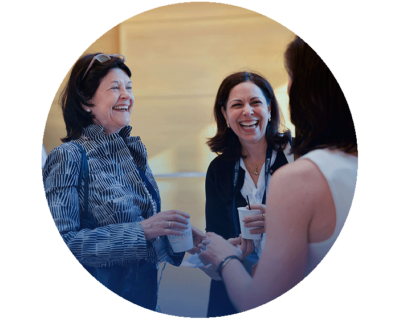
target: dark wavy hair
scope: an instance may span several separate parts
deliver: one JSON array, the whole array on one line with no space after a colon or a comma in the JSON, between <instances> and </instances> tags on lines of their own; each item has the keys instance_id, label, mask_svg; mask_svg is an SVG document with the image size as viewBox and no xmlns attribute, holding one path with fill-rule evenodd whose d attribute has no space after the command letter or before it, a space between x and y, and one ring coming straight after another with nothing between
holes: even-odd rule
<instances>
[{"instance_id":1,"label":"dark wavy hair","mask_svg":"<svg viewBox=\"0 0 399 319\"><path fill-rule=\"evenodd\" d=\"M301 38L297 37L288 45L285 55L285 65L292 82L289 93L291 121L295 126L295 138L293 143L292 152L298 155L303 155L314 149L329 148L338 148L346 152L357 152L357 140L353 120L345 97L339 85L331 71L314 50L305 42Z\"/></svg>"},{"instance_id":2,"label":"dark wavy hair","mask_svg":"<svg viewBox=\"0 0 399 319\"><path fill-rule=\"evenodd\" d=\"M238 160L241 156L241 145L237 136L231 129L227 128L227 124L221 110L222 106L225 111L227 102L231 90L237 85L244 82L251 82L260 88L267 102L271 109L271 120L267 125L265 137L267 143L277 150L280 147L284 148L291 138L291 133L288 129L281 133L277 132L280 126L280 117L279 106L270 83L265 78L258 74L250 72L239 72L230 75L223 80L218 90L214 106L214 116L217 126L217 131L216 135L208 140L207 143L211 150L226 160Z\"/></svg>"},{"instance_id":3,"label":"dark wavy hair","mask_svg":"<svg viewBox=\"0 0 399 319\"><path fill-rule=\"evenodd\" d=\"M121 68L130 78L132 73L120 57L112 56L111 59L102 63L96 60L94 62L84 78L82 78L93 58L100 53L94 53L85 55L79 58L73 67L67 84L60 98L60 103L62 108L64 120L66 125L67 136L61 139L62 142L67 142L79 138L82 132L83 128L93 124L94 115L85 111L81 106L93 107L94 105L89 102L95 94L102 80L112 68Z\"/></svg>"}]
</instances>

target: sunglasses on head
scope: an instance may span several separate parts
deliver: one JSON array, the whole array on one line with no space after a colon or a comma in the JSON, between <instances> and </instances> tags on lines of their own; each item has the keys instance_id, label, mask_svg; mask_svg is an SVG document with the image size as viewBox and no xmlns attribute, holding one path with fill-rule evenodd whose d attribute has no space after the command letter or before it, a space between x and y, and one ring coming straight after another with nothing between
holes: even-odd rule
<instances>
[{"instance_id":1,"label":"sunglasses on head","mask_svg":"<svg viewBox=\"0 0 399 319\"><path fill-rule=\"evenodd\" d=\"M112 55L104 54L99 54L95 56L94 56L91 61L84 74L82 78L82 80L83 80L90 69L95 61L97 60L98 62L103 63L107 61L111 60L112 57L120 58L124 64L125 60L125 58L123 55L119 54L110 54Z\"/></svg>"}]
</instances>

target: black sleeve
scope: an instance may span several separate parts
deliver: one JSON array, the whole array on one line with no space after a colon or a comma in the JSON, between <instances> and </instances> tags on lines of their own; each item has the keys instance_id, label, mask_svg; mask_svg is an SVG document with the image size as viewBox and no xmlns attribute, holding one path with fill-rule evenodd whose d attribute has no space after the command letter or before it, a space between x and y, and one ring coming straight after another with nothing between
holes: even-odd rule
<instances>
[{"instance_id":1,"label":"black sleeve","mask_svg":"<svg viewBox=\"0 0 399 319\"><path fill-rule=\"evenodd\" d=\"M205 207L206 213L206 232L214 232L220 235L226 239L230 238L229 234L228 217L228 209L222 194L224 190L220 188L222 187L220 181L221 176L216 172L221 171L217 169L218 164L214 159L209 166L207 171L205 187L206 193L206 203Z\"/></svg>"}]
</instances>

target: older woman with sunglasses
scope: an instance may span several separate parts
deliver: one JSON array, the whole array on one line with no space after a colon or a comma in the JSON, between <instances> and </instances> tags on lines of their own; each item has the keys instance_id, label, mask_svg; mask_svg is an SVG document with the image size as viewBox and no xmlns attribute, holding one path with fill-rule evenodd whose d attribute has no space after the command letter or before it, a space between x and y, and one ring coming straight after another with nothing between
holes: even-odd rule
<instances>
[{"instance_id":1,"label":"older woman with sunglasses","mask_svg":"<svg viewBox=\"0 0 399 319\"><path fill-rule=\"evenodd\" d=\"M188 228L188 213L175 210L161 212L159 190L148 164L146 150L139 137L131 137L130 118L134 102L130 70L125 64L125 58L120 54L109 55L98 53L85 55L78 60L73 68L61 101L67 136L61 140L65 143L55 148L49 155L43 171L45 191L50 210L60 234L72 252L82 265L98 280L111 290L126 299L138 305L153 310L157 309L157 282L158 264L163 261L179 266L185 253L174 253L166 235L182 235ZM192 227L194 247L190 252L198 252L206 243L206 236L196 228Z\"/></svg>"}]
</instances>

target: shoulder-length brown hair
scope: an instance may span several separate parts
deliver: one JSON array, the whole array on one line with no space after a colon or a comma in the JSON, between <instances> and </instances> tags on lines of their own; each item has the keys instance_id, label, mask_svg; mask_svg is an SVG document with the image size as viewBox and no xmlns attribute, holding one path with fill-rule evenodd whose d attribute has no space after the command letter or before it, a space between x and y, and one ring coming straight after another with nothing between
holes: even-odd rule
<instances>
[{"instance_id":1,"label":"shoulder-length brown hair","mask_svg":"<svg viewBox=\"0 0 399 319\"><path fill-rule=\"evenodd\" d=\"M352 152L357 151L357 143L354 125L347 101L338 83L328 67L313 49L305 42L301 38L297 37L289 44L285 54L285 64L292 81L289 93L291 121L295 126L295 139L293 143L292 152L298 155L303 155L312 150L324 148L338 148L348 152Z\"/></svg>"},{"instance_id":2,"label":"shoulder-length brown hair","mask_svg":"<svg viewBox=\"0 0 399 319\"><path fill-rule=\"evenodd\" d=\"M260 88L267 102L271 109L271 121L268 123L265 136L267 143L277 150L280 146L284 148L291 138L291 134L288 129L282 133L278 132L280 124L279 106L270 83L260 75L252 72L239 72L230 75L223 80L218 90L214 106L214 116L217 126L217 131L216 135L208 140L207 145L210 147L211 151L216 153L223 158L227 160L238 160L241 156L241 145L237 136L231 129L227 128L227 124L221 110L222 106L225 111L227 102L231 90L237 85L244 82L251 82Z\"/></svg>"}]
</instances>

